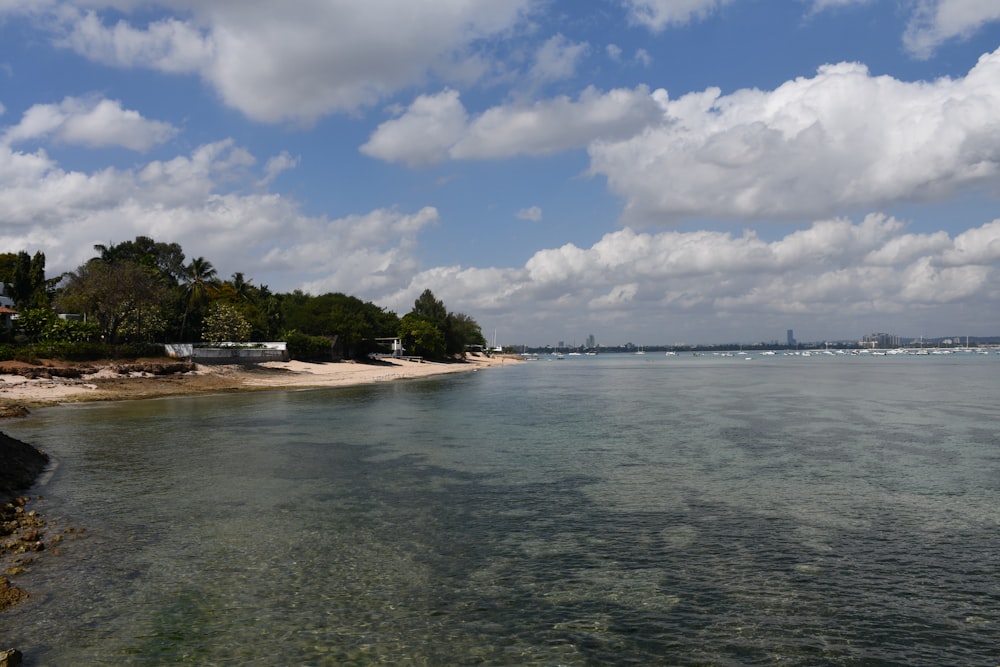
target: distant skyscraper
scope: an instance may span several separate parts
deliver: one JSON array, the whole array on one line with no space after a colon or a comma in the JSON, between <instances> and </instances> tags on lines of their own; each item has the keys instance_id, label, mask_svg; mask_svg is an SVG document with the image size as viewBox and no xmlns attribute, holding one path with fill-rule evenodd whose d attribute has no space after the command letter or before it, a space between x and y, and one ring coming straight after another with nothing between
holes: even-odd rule
<instances>
[{"instance_id":1,"label":"distant skyscraper","mask_svg":"<svg viewBox=\"0 0 1000 667\"><path fill-rule=\"evenodd\" d=\"M593 334L589 334L586 340L586 347L590 348L594 348L595 346L595 338Z\"/></svg>"},{"instance_id":2,"label":"distant skyscraper","mask_svg":"<svg viewBox=\"0 0 1000 667\"><path fill-rule=\"evenodd\" d=\"M796 346L796 341L794 337L793 329L787 329L787 344L790 346Z\"/></svg>"}]
</instances>

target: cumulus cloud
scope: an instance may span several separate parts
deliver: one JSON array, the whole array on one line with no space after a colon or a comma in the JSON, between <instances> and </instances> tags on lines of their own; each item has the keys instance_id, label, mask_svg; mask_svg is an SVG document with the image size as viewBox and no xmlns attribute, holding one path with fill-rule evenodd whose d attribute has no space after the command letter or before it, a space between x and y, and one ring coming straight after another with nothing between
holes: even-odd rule
<instances>
[{"instance_id":1,"label":"cumulus cloud","mask_svg":"<svg viewBox=\"0 0 1000 667\"><path fill-rule=\"evenodd\" d=\"M377 3L337 0L276 4L267 0L220 0L208 3L192 3L187 0L163 0L157 4L177 12L177 16L138 25L122 19L110 24L96 9L80 10L68 2L51 10L60 27L57 43L95 61L121 67L144 67L172 73L197 73L216 90L224 102L256 120L268 122L293 121L309 123L331 112L353 112L433 75L471 77L480 76L490 67L476 50L479 41L515 30L532 6L531 0L515 0L499 3L488 0L387 0ZM549 77L564 72L578 56L579 46L557 39L541 49L535 73ZM145 3L110 0L78 4L127 10L140 8Z\"/></svg>"},{"instance_id":2,"label":"cumulus cloud","mask_svg":"<svg viewBox=\"0 0 1000 667\"><path fill-rule=\"evenodd\" d=\"M647 126L660 121L663 110L646 87L640 86L634 89L616 89L603 93L592 87L585 89L576 100L563 96L530 104L514 104L494 107L471 119L457 91L447 90L435 95L419 96L402 115L380 125L361 148L362 152L373 157L414 166L439 162L445 159L487 159L527 155L542 155L585 146L596 139L619 139L633 136Z\"/></svg>"},{"instance_id":3,"label":"cumulus cloud","mask_svg":"<svg viewBox=\"0 0 1000 667\"><path fill-rule=\"evenodd\" d=\"M406 288L384 297L385 302L405 307L427 286L452 307L481 314L480 322L503 313L503 321L522 329L532 327L569 334L567 321L580 326L577 336L602 326L628 332L640 324L662 332L664 342L695 334L698 327L719 330L722 341L735 340L768 340L782 336L784 329L806 321L823 332L849 329L859 336L879 329L888 313L903 314L894 320L917 336L924 325L921 314L930 311L938 322L943 312L953 313L952 326L970 325L989 330L1000 322L996 316L983 322L982 311L995 312L999 295L990 287L1000 271L1000 221L993 221L950 238L944 231L928 235L908 233L904 222L875 213L858 222L842 219L823 220L773 241L765 241L749 230L741 235L708 231L640 233L628 228L608 234L588 249L569 244L536 252L523 267L490 268L439 267L417 273ZM960 315L972 309L975 314L964 321Z\"/></svg>"},{"instance_id":4,"label":"cumulus cloud","mask_svg":"<svg viewBox=\"0 0 1000 667\"><path fill-rule=\"evenodd\" d=\"M198 72L210 65L215 55L215 49L211 35L186 22L173 18L156 21L143 28L137 28L122 20L110 26L105 25L94 11L73 11L68 5L61 15L66 26L65 32L57 39L57 44L71 49L97 62L113 66L150 68L171 73L183 73Z\"/></svg>"},{"instance_id":5,"label":"cumulus cloud","mask_svg":"<svg viewBox=\"0 0 1000 667\"><path fill-rule=\"evenodd\" d=\"M338 291L366 295L380 293L406 283L420 267L415 253L416 239L419 232L438 221L438 211L432 207L426 207L413 214L406 214L394 209L380 209L364 215L355 215L332 221L308 221L303 232L320 232L310 239L302 233L295 244L269 252L263 259L262 266L269 269L277 268L290 272L313 274L303 285L304 291L315 293Z\"/></svg>"},{"instance_id":6,"label":"cumulus cloud","mask_svg":"<svg viewBox=\"0 0 1000 667\"><path fill-rule=\"evenodd\" d=\"M65 170L42 151L19 153L0 143L0 243L3 247L39 249L46 254L50 276L73 269L93 255L93 244L125 241L141 234L167 242L178 242L190 256L207 256L223 275L240 270L261 283L282 285L276 289L329 289L361 294L391 291L407 284L418 268L415 237L438 220L437 210L428 207L411 214L387 208L336 219L305 215L297 202L271 192L241 192L261 182L253 155L230 140L200 146L189 154L144 163L129 169L104 169L89 173ZM265 177L295 162L288 155L279 155L264 166Z\"/></svg>"},{"instance_id":7,"label":"cumulus cloud","mask_svg":"<svg viewBox=\"0 0 1000 667\"><path fill-rule=\"evenodd\" d=\"M611 190L626 199L625 220L668 222L696 215L746 219L814 217L931 197L945 198L957 192L994 182L1000 166L1000 119L994 111L1000 104L1000 50L983 56L965 78L909 83L886 76L872 76L864 66L852 62L822 66L814 77L794 79L771 91L744 89L725 96L716 88L661 101L665 121L626 139L596 141L590 147L591 173L606 176Z\"/></svg>"},{"instance_id":8,"label":"cumulus cloud","mask_svg":"<svg viewBox=\"0 0 1000 667\"><path fill-rule=\"evenodd\" d=\"M950 39L963 39L970 36L985 24L1000 20L1000 6L992 0L920 0L903 36L904 44L908 51L918 58L929 58L937 47Z\"/></svg>"},{"instance_id":9,"label":"cumulus cloud","mask_svg":"<svg viewBox=\"0 0 1000 667\"><path fill-rule=\"evenodd\" d=\"M623 5L627 9L629 21L644 26L657 33L669 26L677 26L704 19L733 0L623 0Z\"/></svg>"},{"instance_id":10,"label":"cumulus cloud","mask_svg":"<svg viewBox=\"0 0 1000 667\"><path fill-rule=\"evenodd\" d=\"M124 109L119 101L103 99L85 99L68 97L58 104L37 104L27 110L18 124L6 129L3 134L4 143L11 144L26 141L52 139L58 142L93 147L117 146L139 151L145 151L176 136L177 129L168 123L145 119L137 111Z\"/></svg>"},{"instance_id":11,"label":"cumulus cloud","mask_svg":"<svg viewBox=\"0 0 1000 667\"><path fill-rule=\"evenodd\" d=\"M401 162L410 166L417 166L436 163L447 158L450 150L461 138L467 127L467 113L459 97L459 93L454 90L446 90L438 94L418 96L406 111L399 117L381 124L364 145L360 149L364 154L391 162Z\"/></svg>"},{"instance_id":12,"label":"cumulus cloud","mask_svg":"<svg viewBox=\"0 0 1000 667\"><path fill-rule=\"evenodd\" d=\"M589 248L570 244L536 251L521 267L422 266L419 235L440 223L440 213L431 206L409 212L387 207L337 218L304 215L298 203L275 193L254 191L262 177L276 168L274 159L259 167L254 156L230 140L200 146L188 154L122 169L104 169L89 173L65 170L43 152L17 152L0 143L0 242L4 247L41 249L46 255L51 273L72 269L93 255L92 245L130 239L140 234L182 245L190 256L208 256L223 276L237 270L277 290L344 291L404 313L420 292L429 287L455 311L472 313L486 327L494 317L515 331L561 331L582 336L600 326L628 333L639 326L673 341L696 335L703 341L715 330L725 340L769 339L804 320L822 331L849 331L856 335L879 329L885 315L896 312L901 334L922 332L922 312L956 327L976 325L991 330L1000 325L1000 293L994 288L1000 267L1000 219L957 233L911 234L903 221L875 213L855 222L846 218L823 219L769 241L754 232L681 231L639 232L629 228L606 234ZM293 160L279 154L277 164L287 165Z\"/></svg>"}]
</instances>

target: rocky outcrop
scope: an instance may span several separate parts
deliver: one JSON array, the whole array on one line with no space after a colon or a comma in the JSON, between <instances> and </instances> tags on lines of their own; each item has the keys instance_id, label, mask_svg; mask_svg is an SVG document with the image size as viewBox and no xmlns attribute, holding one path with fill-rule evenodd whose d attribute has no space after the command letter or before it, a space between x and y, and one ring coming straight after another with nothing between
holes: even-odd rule
<instances>
[{"instance_id":1,"label":"rocky outcrop","mask_svg":"<svg viewBox=\"0 0 1000 667\"><path fill-rule=\"evenodd\" d=\"M25 443L0 433L0 506L0 563L4 562L9 554L22 554L44 550L42 531L45 522L32 510L26 510L27 497L14 498L15 494L29 489L48 464L49 459L46 454ZM15 604L29 596L26 592L14 586L4 577L0 576L0 610ZM5 659L4 652L0 652L0 666L20 664L20 653L8 654ZM18 574L22 569L16 565L5 569L5 574Z\"/></svg>"},{"instance_id":2,"label":"rocky outcrop","mask_svg":"<svg viewBox=\"0 0 1000 667\"><path fill-rule=\"evenodd\" d=\"M76 379L106 371L122 375L142 374L156 376L190 372L196 370L196 365L190 361L181 361L140 360L131 362L111 362L95 364L86 363L77 365L52 362L37 365L15 362L0 362L0 375L17 375L30 379L51 379L55 378Z\"/></svg>"},{"instance_id":3,"label":"rocky outcrop","mask_svg":"<svg viewBox=\"0 0 1000 667\"><path fill-rule=\"evenodd\" d=\"M21 652L14 649L8 649L4 650L0 650L0 667L20 667L22 664L22 656Z\"/></svg>"},{"instance_id":4,"label":"rocky outcrop","mask_svg":"<svg viewBox=\"0 0 1000 667\"><path fill-rule=\"evenodd\" d=\"M29 489L48 464L50 458L44 453L27 444L0 432L0 502L11 499L16 495Z\"/></svg>"}]
</instances>

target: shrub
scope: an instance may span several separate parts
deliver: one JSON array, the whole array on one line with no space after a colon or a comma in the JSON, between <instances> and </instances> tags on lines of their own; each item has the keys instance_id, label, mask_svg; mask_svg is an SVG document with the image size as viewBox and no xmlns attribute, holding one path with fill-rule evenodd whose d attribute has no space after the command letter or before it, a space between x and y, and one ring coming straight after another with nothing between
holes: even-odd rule
<instances>
[{"instance_id":1,"label":"shrub","mask_svg":"<svg viewBox=\"0 0 1000 667\"><path fill-rule=\"evenodd\" d=\"M312 336L298 332L293 332L286 335L287 350L291 359L306 361L328 361L332 359L332 347L329 339L319 336Z\"/></svg>"}]
</instances>

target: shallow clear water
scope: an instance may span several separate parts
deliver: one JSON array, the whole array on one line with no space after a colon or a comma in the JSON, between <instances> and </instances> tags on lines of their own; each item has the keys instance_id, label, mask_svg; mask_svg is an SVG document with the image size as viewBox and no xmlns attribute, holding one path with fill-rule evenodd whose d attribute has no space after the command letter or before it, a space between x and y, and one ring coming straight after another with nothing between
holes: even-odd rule
<instances>
[{"instance_id":1,"label":"shallow clear water","mask_svg":"<svg viewBox=\"0 0 1000 667\"><path fill-rule=\"evenodd\" d=\"M16 581L35 595L0 617L0 644L22 649L28 665L196 664L201 665L481 664L1000 665L1000 408L1000 356L698 358L651 355L576 357L445 377L349 389L218 396L55 408L3 425L3 431L48 450L60 462L37 506L56 526L86 527L87 538L66 541Z\"/></svg>"}]
</instances>

